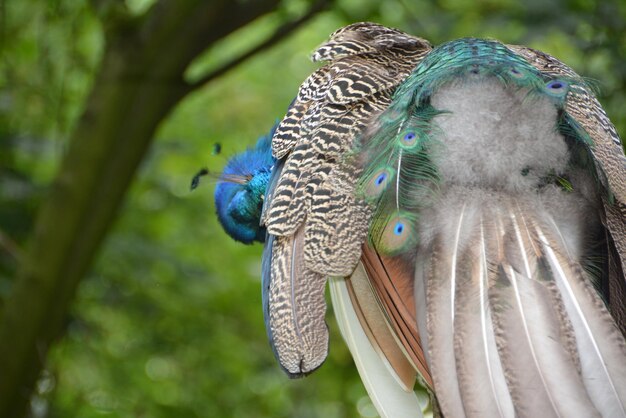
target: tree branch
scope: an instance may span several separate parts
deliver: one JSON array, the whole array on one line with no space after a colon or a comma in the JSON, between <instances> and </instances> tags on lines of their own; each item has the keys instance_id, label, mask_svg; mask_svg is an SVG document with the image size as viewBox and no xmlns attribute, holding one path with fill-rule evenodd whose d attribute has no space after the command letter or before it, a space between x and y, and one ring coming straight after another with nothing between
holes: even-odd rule
<instances>
[{"instance_id":1,"label":"tree branch","mask_svg":"<svg viewBox=\"0 0 626 418\"><path fill-rule=\"evenodd\" d=\"M322 11L328 8L332 0L321 0L314 3L304 15L292 21L287 22L282 25L267 39L255 47L244 53L240 56L226 63L192 83L187 83L186 91L187 93L202 87L209 82L221 76L247 60L258 53L271 47L283 39L288 35Z\"/></svg>"},{"instance_id":2,"label":"tree branch","mask_svg":"<svg viewBox=\"0 0 626 418\"><path fill-rule=\"evenodd\" d=\"M20 261L22 257L22 251L18 244L11 238L7 234L0 230L0 247L15 260Z\"/></svg>"},{"instance_id":3,"label":"tree branch","mask_svg":"<svg viewBox=\"0 0 626 418\"><path fill-rule=\"evenodd\" d=\"M38 212L29 245L19 263L17 276L0 316L0 417L18 418L24 415L35 383L45 362L45 356L51 344L61 335L66 314L81 279L89 267L120 206L126 192L160 122L189 91L183 82L183 75L190 62L208 47L234 31L276 8L280 0L257 0L250 2L233 2L229 0L159 0L143 16L105 27L106 45L101 65L83 112L71 137L68 149L48 196Z\"/></svg>"}]
</instances>

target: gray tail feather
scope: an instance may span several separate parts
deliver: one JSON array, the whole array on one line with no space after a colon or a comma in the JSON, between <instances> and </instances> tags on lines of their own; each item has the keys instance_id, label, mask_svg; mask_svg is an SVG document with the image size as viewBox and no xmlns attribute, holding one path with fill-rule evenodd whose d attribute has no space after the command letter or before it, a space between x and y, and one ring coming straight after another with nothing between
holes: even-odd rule
<instances>
[{"instance_id":1,"label":"gray tail feather","mask_svg":"<svg viewBox=\"0 0 626 418\"><path fill-rule=\"evenodd\" d=\"M523 207L513 199L495 199L493 204L466 204L455 212L454 221L446 222L427 244L431 257L416 280L424 280L426 286L415 286L426 294L416 294L416 300L426 300L426 322L431 373L442 411L447 416L520 416L525 417L626 416L626 342L578 261L570 255L561 231L548 212L531 206Z\"/></svg>"},{"instance_id":2,"label":"gray tail feather","mask_svg":"<svg viewBox=\"0 0 626 418\"><path fill-rule=\"evenodd\" d=\"M454 349L461 396L467 416L492 416L507 417L514 416L514 410L499 356L494 329L494 320L489 303L489 287L490 271L488 265L489 248L484 220L477 217L478 225L466 232L474 235L469 239L477 244L466 248L460 254L457 271L456 288L454 300L454 321L455 325L454 340Z\"/></svg>"}]
</instances>

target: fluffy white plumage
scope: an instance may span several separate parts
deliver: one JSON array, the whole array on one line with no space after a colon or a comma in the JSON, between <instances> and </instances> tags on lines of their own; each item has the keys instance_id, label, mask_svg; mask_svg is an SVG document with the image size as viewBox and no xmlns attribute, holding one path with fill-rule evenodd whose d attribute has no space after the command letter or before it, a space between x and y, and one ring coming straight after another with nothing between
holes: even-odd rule
<instances>
[{"instance_id":1,"label":"fluffy white plumage","mask_svg":"<svg viewBox=\"0 0 626 418\"><path fill-rule=\"evenodd\" d=\"M437 162L444 183L507 190L513 192L533 188L540 179L551 171L560 172L566 168L569 156L567 146L556 128L557 108L544 96L529 96L528 91L509 88L494 80L488 81L483 78L479 81L470 79L452 82L444 86L433 95L431 103L435 108L449 112L434 118L442 133L439 138L444 147Z\"/></svg>"}]
</instances>

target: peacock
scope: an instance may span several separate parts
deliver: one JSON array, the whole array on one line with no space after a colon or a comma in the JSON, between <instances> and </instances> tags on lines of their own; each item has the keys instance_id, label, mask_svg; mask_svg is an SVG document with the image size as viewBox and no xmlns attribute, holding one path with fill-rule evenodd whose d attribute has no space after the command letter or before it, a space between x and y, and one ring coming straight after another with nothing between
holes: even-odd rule
<instances>
[{"instance_id":1,"label":"peacock","mask_svg":"<svg viewBox=\"0 0 626 418\"><path fill-rule=\"evenodd\" d=\"M270 344L281 367L291 377L306 376L324 363L329 347L324 291L329 280L334 313L371 399L382 417L420 417L423 406L413 390L417 383L433 394L433 413L447 417L626 417L626 281L626 161L618 134L585 80L564 64L541 51L491 40L464 38L433 47L428 41L375 23L356 23L337 30L313 53L313 60L327 62L302 83L284 118L256 146L230 160L215 192L217 212L226 231L241 242L264 241L262 264L263 311Z\"/></svg>"}]
</instances>

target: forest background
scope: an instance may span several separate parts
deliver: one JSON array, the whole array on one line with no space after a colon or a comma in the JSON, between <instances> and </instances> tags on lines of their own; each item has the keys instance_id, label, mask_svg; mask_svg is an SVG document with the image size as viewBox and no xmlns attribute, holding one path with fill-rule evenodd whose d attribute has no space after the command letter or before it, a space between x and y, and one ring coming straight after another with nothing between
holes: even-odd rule
<instances>
[{"instance_id":1,"label":"forest background","mask_svg":"<svg viewBox=\"0 0 626 418\"><path fill-rule=\"evenodd\" d=\"M190 179L203 166L218 174L228 157L245 149L281 118L304 78L318 66L309 61L310 53L337 28L358 21L373 21L405 30L437 44L464 36L495 38L508 43L526 44L554 55L591 80L607 112L620 133L626 133L626 2L585 0L319 0L64 0L34 1L0 0L0 416L46 418L137 417L376 417L330 313L331 351L324 366L307 379L289 380L279 368L268 345L263 324L260 295L260 247L235 244L217 224L212 197L214 182L204 180L195 192L189 190Z\"/></svg>"}]
</instances>

